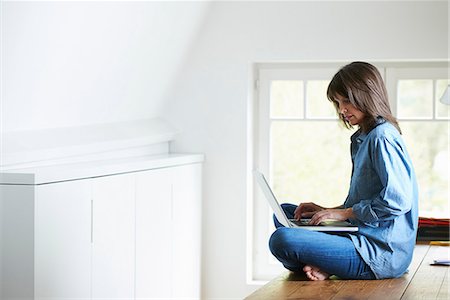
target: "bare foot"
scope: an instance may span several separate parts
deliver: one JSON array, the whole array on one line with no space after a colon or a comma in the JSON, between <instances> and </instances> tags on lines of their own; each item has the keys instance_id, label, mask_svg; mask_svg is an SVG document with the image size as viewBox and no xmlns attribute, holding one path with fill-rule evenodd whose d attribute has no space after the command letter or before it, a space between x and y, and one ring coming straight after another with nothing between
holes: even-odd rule
<instances>
[{"instance_id":1,"label":"bare foot","mask_svg":"<svg viewBox=\"0 0 450 300\"><path fill-rule=\"evenodd\" d=\"M313 266L305 265L307 266L304 266L303 270L308 278L313 281L322 280L328 279L330 275L327 273L322 271L318 268Z\"/></svg>"}]
</instances>

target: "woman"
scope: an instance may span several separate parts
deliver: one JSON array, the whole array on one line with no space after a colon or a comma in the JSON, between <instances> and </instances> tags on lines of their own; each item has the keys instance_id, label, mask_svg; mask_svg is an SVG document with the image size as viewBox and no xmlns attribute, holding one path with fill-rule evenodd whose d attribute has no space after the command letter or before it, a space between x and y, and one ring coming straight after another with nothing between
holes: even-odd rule
<instances>
[{"instance_id":1,"label":"woman","mask_svg":"<svg viewBox=\"0 0 450 300\"><path fill-rule=\"evenodd\" d=\"M325 220L347 220L359 227L359 231L355 233L336 234L311 231L299 228L285 228L275 219L276 230L270 238L269 245L272 253L288 269L295 272L303 271L310 280L325 280L332 274L344 279L377 279L398 277L405 273L411 261L415 243L418 219L417 189L416 178L411 161L401 137L401 131L397 121L391 112L384 83L379 72L373 65L363 62L354 62L341 68L333 77L328 87L327 97L334 105L341 120L348 128L359 127L351 138L352 175L348 195L343 205L333 208L325 208L313 203L302 203L298 206L287 204L282 205L288 217L297 219L311 217L310 224L318 224Z\"/></svg>"}]
</instances>

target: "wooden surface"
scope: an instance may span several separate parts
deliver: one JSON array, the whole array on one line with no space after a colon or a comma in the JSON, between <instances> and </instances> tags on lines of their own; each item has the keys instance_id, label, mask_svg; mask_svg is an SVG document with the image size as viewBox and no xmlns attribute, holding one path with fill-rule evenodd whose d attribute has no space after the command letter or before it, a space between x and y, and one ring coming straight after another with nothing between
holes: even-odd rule
<instances>
[{"instance_id":1,"label":"wooden surface","mask_svg":"<svg viewBox=\"0 0 450 300\"><path fill-rule=\"evenodd\" d=\"M439 266L429 265L436 259L449 259L450 247L440 246L431 246L422 244L416 246L412 262L409 268L409 272L399 278L394 279L376 280L341 280L331 277L331 280L319 281L308 281L305 276L298 275L288 272L276 278L265 285L246 298L246 300L323 299L331 299L335 300L342 299L350 300L355 299L427 299L450 299L449 291L450 267L446 266Z\"/></svg>"}]
</instances>

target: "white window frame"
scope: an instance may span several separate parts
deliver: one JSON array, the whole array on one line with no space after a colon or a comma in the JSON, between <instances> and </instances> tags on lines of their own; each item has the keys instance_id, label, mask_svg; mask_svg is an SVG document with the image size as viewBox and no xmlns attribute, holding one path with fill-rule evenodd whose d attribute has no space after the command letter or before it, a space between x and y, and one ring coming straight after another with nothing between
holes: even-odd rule
<instances>
[{"instance_id":1,"label":"white window frame","mask_svg":"<svg viewBox=\"0 0 450 300\"><path fill-rule=\"evenodd\" d=\"M386 86L391 104L391 108L395 117L397 114L398 100L397 97L397 86L396 84L398 80L418 80L422 79L429 80L438 80L446 77L449 78L448 68L444 66L439 68L437 67L427 67L426 65L420 68L416 68L412 67L408 68L403 67L395 68L396 67L385 68ZM398 121L413 121L417 122L422 121L448 121L448 118L441 118L436 115L436 103L435 99L436 95L436 85L433 83L433 100L432 117L398 117Z\"/></svg>"},{"instance_id":2,"label":"white window frame","mask_svg":"<svg viewBox=\"0 0 450 300\"><path fill-rule=\"evenodd\" d=\"M270 119L270 81L275 80L301 80L305 82L309 80L330 80L340 67L349 62L335 61L331 62L279 63L256 63L251 66L250 79L249 85L253 87L249 92L248 111L248 120L247 185L247 284L263 284L285 270L279 263L273 263L274 259L270 253L268 246L267 235L261 233L273 231L273 224L267 224L267 219L272 213L258 188L254 183L251 170L258 169L266 175L271 183L270 148L270 122L278 120L307 121L335 122L336 118L312 118L307 115L307 101L304 101L304 116L300 118L290 118ZM393 114L397 116L397 79L436 79L449 78L449 61L381 61L375 62L371 61L379 70L385 80ZM449 119L437 118L434 97L433 98L433 118L416 118L398 119L409 121L426 121L449 122ZM433 85L433 93L435 93L435 85ZM307 93L305 85L304 96Z\"/></svg>"}]
</instances>

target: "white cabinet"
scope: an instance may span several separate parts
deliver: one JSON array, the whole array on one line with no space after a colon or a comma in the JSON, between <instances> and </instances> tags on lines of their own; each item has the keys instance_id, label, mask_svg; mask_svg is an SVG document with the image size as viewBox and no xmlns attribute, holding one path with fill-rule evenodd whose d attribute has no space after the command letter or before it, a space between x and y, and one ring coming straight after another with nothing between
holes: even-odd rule
<instances>
[{"instance_id":1,"label":"white cabinet","mask_svg":"<svg viewBox=\"0 0 450 300\"><path fill-rule=\"evenodd\" d=\"M34 188L30 186L2 185L0 188L0 250L1 259L0 261L1 273L0 299L4 300L11 299L32 299L34 292L34 241L33 237L34 227Z\"/></svg>"},{"instance_id":2,"label":"white cabinet","mask_svg":"<svg viewBox=\"0 0 450 300\"><path fill-rule=\"evenodd\" d=\"M91 280L91 180L79 180L60 183L48 184L37 186L35 196L35 234L34 238L35 260L35 294L44 299L52 298L57 299L86 299L90 298Z\"/></svg>"},{"instance_id":3,"label":"white cabinet","mask_svg":"<svg viewBox=\"0 0 450 300\"><path fill-rule=\"evenodd\" d=\"M177 173L180 166L173 170L169 169L163 169L147 172L139 172L136 176L136 291L136 299L161 299L170 297L172 288L172 257L173 225L172 218L173 214L172 203L172 179L173 173Z\"/></svg>"},{"instance_id":4,"label":"white cabinet","mask_svg":"<svg viewBox=\"0 0 450 300\"><path fill-rule=\"evenodd\" d=\"M200 275L201 243L197 242L201 240L201 202L198 200L201 199L201 182L195 179L201 176L201 167L199 165L191 167L180 167L174 175L173 196L173 247L173 275L172 279L173 283L173 298L178 299L183 298L196 299L200 299L200 283L197 279Z\"/></svg>"},{"instance_id":5,"label":"white cabinet","mask_svg":"<svg viewBox=\"0 0 450 300\"><path fill-rule=\"evenodd\" d=\"M0 299L4 300L21 298L28 299L200 299L201 197L201 159L197 159L188 164L170 164L165 166L160 163L154 168L128 168L120 167L121 173L105 174L93 177L89 176L69 181L32 184L0 183L0 228L2 232L0 244L1 256Z\"/></svg>"},{"instance_id":6,"label":"white cabinet","mask_svg":"<svg viewBox=\"0 0 450 300\"><path fill-rule=\"evenodd\" d=\"M135 173L121 175L107 176L92 180L93 218L92 268L92 299L133 299L134 295L134 271L135 267L134 263L135 247Z\"/></svg>"},{"instance_id":7,"label":"white cabinet","mask_svg":"<svg viewBox=\"0 0 450 300\"><path fill-rule=\"evenodd\" d=\"M137 173L136 198L136 299L200 299L201 221L201 180L201 165L197 164L169 169L162 169L157 171Z\"/></svg>"}]
</instances>

